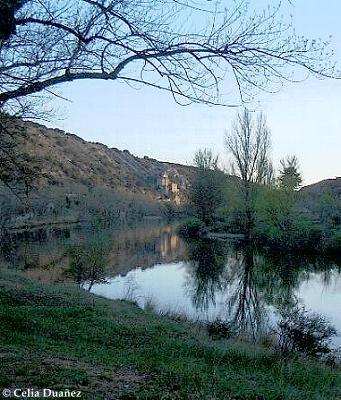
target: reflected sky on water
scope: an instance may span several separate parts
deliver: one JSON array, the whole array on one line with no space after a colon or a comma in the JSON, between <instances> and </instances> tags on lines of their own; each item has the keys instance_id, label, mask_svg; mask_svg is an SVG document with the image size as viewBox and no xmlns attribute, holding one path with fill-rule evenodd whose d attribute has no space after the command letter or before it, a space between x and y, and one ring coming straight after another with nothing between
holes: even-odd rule
<instances>
[{"instance_id":1,"label":"reflected sky on water","mask_svg":"<svg viewBox=\"0 0 341 400\"><path fill-rule=\"evenodd\" d=\"M89 249L93 242L104 239L108 244L107 264L101 273L101 283L91 282L91 292L112 299L127 299L135 301L142 307L153 305L157 311L179 313L195 320L211 320L220 319L234 322L241 331L250 333L254 336L269 329L283 311L290 311L296 304L304 305L307 310L323 314L341 333L341 260L333 258L293 254L277 255L264 253L260 249L212 240L197 240L185 241L177 236L173 226L147 225L101 229L91 227L53 228L31 232L7 233L3 235L0 262L10 267L23 269L26 275L45 281L73 281L67 249L71 246L82 245ZM341 336L332 341L341 347ZM88 283L84 281L82 287L87 288Z\"/></svg>"},{"instance_id":2,"label":"reflected sky on water","mask_svg":"<svg viewBox=\"0 0 341 400\"><path fill-rule=\"evenodd\" d=\"M324 257L289 255L275 255L265 254L255 248L238 246L212 240L201 240L184 242L179 238L175 239L174 233L169 232L168 243L168 251L175 251L170 242L181 244L183 260L170 262L160 261L146 268L134 267L127 273L114 276L107 276L107 283L93 286L92 291L97 294L112 299L130 299L142 307L153 305L158 311L184 314L193 320L214 320L218 318L227 321L232 321L237 324L241 331L247 331L254 336L269 329L270 325L280 318L281 311L287 311L299 304L310 311L320 313L330 321L341 332L341 269L338 261ZM334 338L334 344L341 345L341 337ZM163 252L163 256L169 253Z\"/></svg>"}]
</instances>

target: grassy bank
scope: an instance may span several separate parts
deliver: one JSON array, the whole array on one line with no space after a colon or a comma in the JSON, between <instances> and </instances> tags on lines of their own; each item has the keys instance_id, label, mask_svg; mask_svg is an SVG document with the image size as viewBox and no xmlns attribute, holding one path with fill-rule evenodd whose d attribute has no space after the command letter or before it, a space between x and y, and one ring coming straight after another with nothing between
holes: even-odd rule
<instances>
[{"instance_id":1,"label":"grassy bank","mask_svg":"<svg viewBox=\"0 0 341 400\"><path fill-rule=\"evenodd\" d=\"M253 399L258 400L285 399L298 400L341 399L341 371L310 361L298 360L285 362L269 350L226 340L212 341L203 329L188 323L176 322L139 309L135 306L125 302L104 300L72 287L43 285L7 270L0 270L0 388L26 387L59 389L74 388L81 390L85 399Z\"/></svg>"}]
</instances>

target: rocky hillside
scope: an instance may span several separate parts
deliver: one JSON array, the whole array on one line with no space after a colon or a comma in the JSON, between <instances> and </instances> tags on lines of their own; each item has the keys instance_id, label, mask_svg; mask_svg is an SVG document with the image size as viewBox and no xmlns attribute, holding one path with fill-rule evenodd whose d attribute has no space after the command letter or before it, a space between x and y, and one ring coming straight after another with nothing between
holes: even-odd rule
<instances>
[{"instance_id":1,"label":"rocky hillside","mask_svg":"<svg viewBox=\"0 0 341 400\"><path fill-rule=\"evenodd\" d=\"M36 123L17 120L17 125L25 135L25 140L21 146L21 151L33 156L38 160L43 177L39 183L43 186L50 185L67 187L79 184L89 187L102 187L114 189L125 189L132 193L139 193L149 195L154 198L166 198L175 199L184 196L195 171L194 167L159 161L146 157L140 158L133 155L127 150L122 151L115 148L111 148L99 143L88 142L73 134L67 133L58 129L51 129Z\"/></svg>"},{"instance_id":2,"label":"rocky hillside","mask_svg":"<svg viewBox=\"0 0 341 400\"><path fill-rule=\"evenodd\" d=\"M195 167L160 161L147 157L140 158L133 155L127 150L122 151L116 148L110 148L100 143L88 142L73 134L57 129L52 129L40 124L16 119L16 127L25 138L20 146L19 152L28 154L37 160L41 174L39 185L43 187L52 187L68 189L81 185L85 188L107 188L115 190L124 190L133 194L142 194L154 199L168 199L179 203L186 198L187 191L195 173ZM300 191L300 197L309 203L317 201L321 195L326 194L341 198L341 176L334 179L329 179L303 187Z\"/></svg>"}]
</instances>

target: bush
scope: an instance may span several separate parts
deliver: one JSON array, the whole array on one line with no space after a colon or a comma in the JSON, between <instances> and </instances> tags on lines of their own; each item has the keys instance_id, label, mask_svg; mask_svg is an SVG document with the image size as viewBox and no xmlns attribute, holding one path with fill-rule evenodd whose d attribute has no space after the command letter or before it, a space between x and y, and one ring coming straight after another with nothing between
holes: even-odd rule
<instances>
[{"instance_id":1,"label":"bush","mask_svg":"<svg viewBox=\"0 0 341 400\"><path fill-rule=\"evenodd\" d=\"M233 323L229 322L226 322L219 319L216 320L212 322L208 322L206 325L208 334L214 340L224 339L228 339L237 335L237 331L236 327Z\"/></svg>"},{"instance_id":2,"label":"bush","mask_svg":"<svg viewBox=\"0 0 341 400\"><path fill-rule=\"evenodd\" d=\"M66 249L66 253L69 259L69 268L68 273L75 281L78 284L82 287L86 283L90 284L88 290L91 290L92 285L95 283L99 283L106 282L105 275L105 269L109 261L108 256L110 249L110 239L106 237L102 237L85 244L68 246Z\"/></svg>"},{"instance_id":3,"label":"bush","mask_svg":"<svg viewBox=\"0 0 341 400\"><path fill-rule=\"evenodd\" d=\"M314 357L319 356L323 354L330 353L331 350L329 346L330 338L337 333L334 327L330 325L328 321L322 316L320 314L314 313L309 314L304 307L300 307L296 306L292 311L283 313L282 318L278 323L278 328L279 342L282 353L291 353L296 351Z\"/></svg>"},{"instance_id":4,"label":"bush","mask_svg":"<svg viewBox=\"0 0 341 400\"><path fill-rule=\"evenodd\" d=\"M281 226L264 222L260 222L256 225L254 233L256 241L262 244L264 244L276 249L291 250L297 250L309 252L318 252L322 249L323 236L323 232L320 226L303 219L299 221L291 221L283 226Z\"/></svg>"},{"instance_id":5,"label":"bush","mask_svg":"<svg viewBox=\"0 0 341 400\"><path fill-rule=\"evenodd\" d=\"M184 221L180 224L178 228L178 232L181 236L185 237L192 238L200 237L204 231L205 227L204 223L200 220L196 218L192 217L194 218L189 218Z\"/></svg>"}]
</instances>

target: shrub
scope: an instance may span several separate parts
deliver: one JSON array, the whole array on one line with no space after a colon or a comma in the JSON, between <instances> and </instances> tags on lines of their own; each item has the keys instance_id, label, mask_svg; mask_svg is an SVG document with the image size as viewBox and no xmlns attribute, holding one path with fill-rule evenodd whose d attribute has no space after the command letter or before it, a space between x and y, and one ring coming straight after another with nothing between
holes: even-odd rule
<instances>
[{"instance_id":1,"label":"shrub","mask_svg":"<svg viewBox=\"0 0 341 400\"><path fill-rule=\"evenodd\" d=\"M78 284L82 287L85 283L89 283L89 287L88 290L91 290L92 285L95 283L105 282L105 269L108 263L108 254L110 250L110 239L103 237L82 245L74 245L66 248L66 253L69 258L69 269L68 273L75 281Z\"/></svg>"},{"instance_id":2,"label":"shrub","mask_svg":"<svg viewBox=\"0 0 341 400\"><path fill-rule=\"evenodd\" d=\"M323 233L320 226L303 219L298 221L293 221L283 226L262 222L262 221L257 224L254 231L256 241L274 248L288 250L297 250L311 252L316 252L321 250L323 239Z\"/></svg>"},{"instance_id":3,"label":"shrub","mask_svg":"<svg viewBox=\"0 0 341 400\"><path fill-rule=\"evenodd\" d=\"M236 336L237 332L237 330L234 324L230 322L218 319L212 322L208 322L206 325L208 334L214 340L224 339L228 339L234 336Z\"/></svg>"},{"instance_id":4,"label":"shrub","mask_svg":"<svg viewBox=\"0 0 341 400\"><path fill-rule=\"evenodd\" d=\"M178 228L178 232L181 236L191 238L200 237L202 234L204 230L205 226L203 222L202 221L198 219L193 217L194 218L189 218L184 221L180 224Z\"/></svg>"},{"instance_id":5,"label":"shrub","mask_svg":"<svg viewBox=\"0 0 341 400\"><path fill-rule=\"evenodd\" d=\"M305 308L296 306L292 311L288 312L282 313L282 318L278 323L279 332L278 330L280 348L283 353L301 352L307 355L316 357L322 354L329 353L331 350L329 346L330 338L336 334L336 331L322 315L315 313L308 313Z\"/></svg>"}]
</instances>

